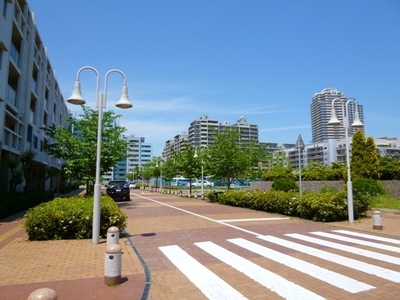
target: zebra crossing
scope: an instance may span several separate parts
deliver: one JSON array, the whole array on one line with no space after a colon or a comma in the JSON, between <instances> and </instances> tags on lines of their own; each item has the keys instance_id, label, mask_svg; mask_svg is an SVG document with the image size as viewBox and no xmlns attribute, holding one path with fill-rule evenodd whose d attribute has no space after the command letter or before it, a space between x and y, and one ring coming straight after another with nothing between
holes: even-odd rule
<instances>
[{"instance_id":1,"label":"zebra crossing","mask_svg":"<svg viewBox=\"0 0 400 300\"><path fill-rule=\"evenodd\" d=\"M259 265L247 258L243 257L243 251L255 254L266 261L271 261L290 269L301 277L308 276L324 285L331 286L351 295L371 291L380 287L374 279L396 284L400 283L400 240L372 234L359 233L346 230L332 230L331 232L315 231L304 234L294 233L283 234L279 236L267 235L260 235L252 240L243 238L230 238L219 245L212 241L193 242L196 249L201 249L202 254L216 259L221 263L237 271L280 297L287 299L326 299L320 289L314 291L309 287L304 287L290 279L278 274L274 271ZM178 244L159 247L161 251L172 263L181 272L209 299L247 299L246 295L242 293L200 262L201 258L196 257L198 251L183 250ZM330 263L341 266L346 268L338 268L340 272L326 268ZM276 249L285 249L290 251L280 251ZM225 246L230 244L235 247ZM366 274L370 279L366 280Z\"/></svg>"}]
</instances>

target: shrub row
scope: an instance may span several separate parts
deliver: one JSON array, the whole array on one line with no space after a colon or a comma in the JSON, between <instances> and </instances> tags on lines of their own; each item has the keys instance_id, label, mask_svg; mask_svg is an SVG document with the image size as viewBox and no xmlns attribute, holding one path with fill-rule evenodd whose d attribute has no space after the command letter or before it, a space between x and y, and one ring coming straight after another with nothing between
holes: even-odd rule
<instances>
[{"instance_id":1,"label":"shrub row","mask_svg":"<svg viewBox=\"0 0 400 300\"><path fill-rule=\"evenodd\" d=\"M36 192L20 193L4 194L0 194L0 219L10 216L21 211L26 210L39 204L45 202L52 200L54 197L54 193L50 191L44 192Z\"/></svg>"},{"instance_id":2,"label":"shrub row","mask_svg":"<svg viewBox=\"0 0 400 300\"><path fill-rule=\"evenodd\" d=\"M345 191L329 191L321 193L304 192L300 200L299 194L295 192L273 191L233 191L231 190L224 193L209 193L207 196L210 201L226 205L237 206L257 210L299 217L316 221L327 222L340 221L348 219L347 200L347 195ZM354 214L356 218L365 213L368 208L369 198L365 197L354 197Z\"/></svg>"},{"instance_id":3,"label":"shrub row","mask_svg":"<svg viewBox=\"0 0 400 300\"><path fill-rule=\"evenodd\" d=\"M75 196L70 198L57 198L47 203L43 203L29 210L24 217L23 225L26 229L30 240L76 239L83 239L92 237L93 207L93 197L85 196ZM101 205L100 236L106 237L108 228L112 226L117 226L121 232L126 226L127 217L109 196L103 195L101 198Z\"/></svg>"}]
</instances>

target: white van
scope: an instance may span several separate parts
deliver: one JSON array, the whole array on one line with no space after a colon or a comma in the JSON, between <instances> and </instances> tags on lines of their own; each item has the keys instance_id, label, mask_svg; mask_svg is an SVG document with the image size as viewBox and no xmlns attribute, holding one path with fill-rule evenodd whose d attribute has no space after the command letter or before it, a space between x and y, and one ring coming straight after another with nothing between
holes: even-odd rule
<instances>
[{"instance_id":1,"label":"white van","mask_svg":"<svg viewBox=\"0 0 400 300\"><path fill-rule=\"evenodd\" d=\"M190 182L190 179L182 177L176 177L171 180L171 186L184 187Z\"/></svg>"}]
</instances>

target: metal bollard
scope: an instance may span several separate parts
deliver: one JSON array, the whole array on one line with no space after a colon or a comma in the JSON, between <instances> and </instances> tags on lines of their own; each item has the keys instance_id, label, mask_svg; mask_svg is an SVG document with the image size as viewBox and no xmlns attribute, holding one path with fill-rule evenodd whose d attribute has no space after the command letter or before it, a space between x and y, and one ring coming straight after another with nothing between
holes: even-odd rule
<instances>
[{"instance_id":1,"label":"metal bollard","mask_svg":"<svg viewBox=\"0 0 400 300\"><path fill-rule=\"evenodd\" d=\"M105 256L105 264L104 279L104 283L107 285L116 285L121 283L121 257L122 255L120 246L116 244L112 244L112 245L107 246Z\"/></svg>"},{"instance_id":2,"label":"metal bollard","mask_svg":"<svg viewBox=\"0 0 400 300\"><path fill-rule=\"evenodd\" d=\"M382 215L380 210L374 210L373 213L373 229L381 230L383 229L382 224Z\"/></svg>"},{"instance_id":3,"label":"metal bollard","mask_svg":"<svg viewBox=\"0 0 400 300\"><path fill-rule=\"evenodd\" d=\"M56 292L53 290L49 288L41 288L34 291L28 296L27 300L58 300L58 296Z\"/></svg>"},{"instance_id":4,"label":"metal bollard","mask_svg":"<svg viewBox=\"0 0 400 300\"><path fill-rule=\"evenodd\" d=\"M108 227L107 234L107 242L106 244L107 246L113 244L119 244L119 229L117 227L113 226L109 228Z\"/></svg>"}]
</instances>

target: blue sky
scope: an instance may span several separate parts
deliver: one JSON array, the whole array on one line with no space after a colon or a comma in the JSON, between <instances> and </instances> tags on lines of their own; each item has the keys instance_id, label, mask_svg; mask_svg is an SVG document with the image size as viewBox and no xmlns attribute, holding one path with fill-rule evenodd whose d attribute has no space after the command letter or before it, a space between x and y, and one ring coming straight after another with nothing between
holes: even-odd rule
<instances>
[{"instance_id":1,"label":"blue sky","mask_svg":"<svg viewBox=\"0 0 400 300\"><path fill-rule=\"evenodd\" d=\"M114 106L119 96L123 78L117 74L111 74L107 82L107 108L121 114L120 125L127 128L126 134L143 135L153 146L153 155L160 155L166 140L186 130L192 121L207 113L211 119L234 123L243 115L249 122L259 124L261 142L295 143L300 133L307 144L311 139L310 105L313 94L329 87L335 87L364 106L365 129L366 136L380 137L384 136L400 138L400 0L337 0L333 1L315 0L197 0L149 0L145 1L131 0L106 1L92 0L28 0L30 8L36 15L36 21L42 41L47 48L50 61L65 98L70 96L78 68L89 64L99 71L103 89L105 72L116 67L126 74L132 109L120 110ZM95 108L95 73L85 70L81 74L82 90L88 106ZM68 105L72 111L79 111L79 107Z\"/></svg>"}]
</instances>

